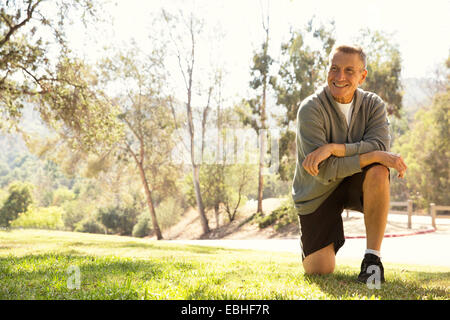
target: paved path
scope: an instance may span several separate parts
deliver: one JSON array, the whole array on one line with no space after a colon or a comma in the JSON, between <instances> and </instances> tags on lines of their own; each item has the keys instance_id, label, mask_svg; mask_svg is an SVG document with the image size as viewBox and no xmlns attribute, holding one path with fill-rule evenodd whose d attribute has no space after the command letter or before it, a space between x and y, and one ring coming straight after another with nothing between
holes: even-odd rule
<instances>
[{"instance_id":1,"label":"paved path","mask_svg":"<svg viewBox=\"0 0 450 320\"><path fill-rule=\"evenodd\" d=\"M408 217L399 215L390 215L389 219L389 223L395 227L387 228L387 234L393 237L386 237L383 241L381 253L383 263L399 263L450 267L450 250L448 249L450 244L450 219L437 219L437 230L433 232L420 234L421 230L430 230L431 221L429 217L423 217L413 216L413 229L407 229L405 224L401 225ZM290 252L300 255L299 238L292 239L245 240L167 240L174 243L183 243L197 245L202 245L240 249L249 249L269 251ZM336 258L338 264L341 259L353 259L360 262L362 260L366 246L366 238L347 238L344 245L339 251ZM361 221L357 224L350 213L350 219L344 222L346 235L348 235L350 230L356 231L352 235L360 235L361 228ZM397 228L395 232L393 230Z\"/></svg>"}]
</instances>

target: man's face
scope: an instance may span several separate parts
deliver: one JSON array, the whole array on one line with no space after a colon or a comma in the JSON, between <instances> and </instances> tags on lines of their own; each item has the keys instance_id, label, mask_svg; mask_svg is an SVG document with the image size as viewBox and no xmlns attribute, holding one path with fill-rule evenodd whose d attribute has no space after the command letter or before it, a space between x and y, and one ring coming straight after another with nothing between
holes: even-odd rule
<instances>
[{"instance_id":1,"label":"man's face","mask_svg":"<svg viewBox=\"0 0 450 320\"><path fill-rule=\"evenodd\" d=\"M335 100L340 103L350 103L353 98L354 93L360 84L361 85L364 81L368 72L364 68L363 62L358 54L340 52L336 52L332 58L330 68L329 66L327 81L332 95Z\"/></svg>"}]
</instances>

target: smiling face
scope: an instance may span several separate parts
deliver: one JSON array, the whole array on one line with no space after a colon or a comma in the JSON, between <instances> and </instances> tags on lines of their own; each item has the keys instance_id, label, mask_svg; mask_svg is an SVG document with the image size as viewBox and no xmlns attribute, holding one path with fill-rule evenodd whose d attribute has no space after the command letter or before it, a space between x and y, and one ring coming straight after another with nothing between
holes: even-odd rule
<instances>
[{"instance_id":1,"label":"smiling face","mask_svg":"<svg viewBox=\"0 0 450 320\"><path fill-rule=\"evenodd\" d=\"M327 80L329 88L334 99L340 103L350 103L356 90L364 81L367 75L367 71L364 67L364 65L359 55L355 53L345 53L338 50L333 56L330 63Z\"/></svg>"}]
</instances>

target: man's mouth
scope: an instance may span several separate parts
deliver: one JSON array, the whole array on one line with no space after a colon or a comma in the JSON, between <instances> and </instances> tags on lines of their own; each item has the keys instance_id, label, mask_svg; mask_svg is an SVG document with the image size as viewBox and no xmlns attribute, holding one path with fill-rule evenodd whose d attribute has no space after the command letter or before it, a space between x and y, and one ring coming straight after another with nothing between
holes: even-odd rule
<instances>
[{"instance_id":1,"label":"man's mouth","mask_svg":"<svg viewBox=\"0 0 450 320\"><path fill-rule=\"evenodd\" d=\"M333 85L338 88L343 88L348 86L348 84L338 84L333 82Z\"/></svg>"}]
</instances>

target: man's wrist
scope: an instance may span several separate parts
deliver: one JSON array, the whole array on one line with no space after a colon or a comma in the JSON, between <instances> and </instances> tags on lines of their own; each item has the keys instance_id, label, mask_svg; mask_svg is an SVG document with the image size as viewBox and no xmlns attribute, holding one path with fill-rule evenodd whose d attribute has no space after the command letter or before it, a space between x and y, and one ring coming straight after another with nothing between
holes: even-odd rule
<instances>
[{"instance_id":1,"label":"man's wrist","mask_svg":"<svg viewBox=\"0 0 450 320\"><path fill-rule=\"evenodd\" d=\"M330 151L333 156L340 157L344 157L345 155L346 150L345 148L345 144L330 143Z\"/></svg>"},{"instance_id":2,"label":"man's wrist","mask_svg":"<svg viewBox=\"0 0 450 320\"><path fill-rule=\"evenodd\" d=\"M380 162L380 152L378 151L371 151L371 152L360 154L360 167L363 168L373 163Z\"/></svg>"}]
</instances>

